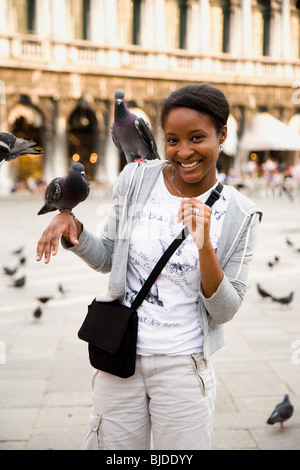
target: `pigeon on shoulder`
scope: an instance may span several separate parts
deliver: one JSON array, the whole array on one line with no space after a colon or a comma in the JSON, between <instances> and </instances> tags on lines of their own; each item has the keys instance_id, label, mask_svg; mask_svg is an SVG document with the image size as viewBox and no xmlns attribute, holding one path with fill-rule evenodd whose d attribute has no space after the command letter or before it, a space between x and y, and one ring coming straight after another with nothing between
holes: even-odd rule
<instances>
[{"instance_id":1,"label":"pigeon on shoulder","mask_svg":"<svg viewBox=\"0 0 300 470\"><path fill-rule=\"evenodd\" d=\"M61 212L66 211L72 212L72 209L87 198L90 191L90 187L84 171L84 167L81 163L78 162L71 164L67 176L54 178L48 185L44 195L44 204L38 213L40 215L53 211L58 210Z\"/></svg>"},{"instance_id":2,"label":"pigeon on shoulder","mask_svg":"<svg viewBox=\"0 0 300 470\"><path fill-rule=\"evenodd\" d=\"M6 161L10 161L20 156L28 154L33 155L39 155L44 152L41 150L36 150L31 148L37 144L33 141L20 138L16 137L13 133L0 132L0 166Z\"/></svg>"},{"instance_id":3,"label":"pigeon on shoulder","mask_svg":"<svg viewBox=\"0 0 300 470\"><path fill-rule=\"evenodd\" d=\"M136 160L147 160L160 159L154 137L149 126L142 117L138 117L129 110L126 105L124 99L125 95L122 90L116 90L115 95L114 122L111 126L111 135L114 143L125 155L128 164Z\"/></svg>"}]
</instances>

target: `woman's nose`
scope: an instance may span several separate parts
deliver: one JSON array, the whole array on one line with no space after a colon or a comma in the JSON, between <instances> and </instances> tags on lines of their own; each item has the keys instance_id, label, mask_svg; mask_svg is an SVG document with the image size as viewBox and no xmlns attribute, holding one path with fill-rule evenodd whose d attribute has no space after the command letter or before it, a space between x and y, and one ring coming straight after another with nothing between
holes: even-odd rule
<instances>
[{"instance_id":1,"label":"woman's nose","mask_svg":"<svg viewBox=\"0 0 300 470\"><path fill-rule=\"evenodd\" d=\"M182 158L187 158L193 155L194 151L192 147L189 142L182 142L181 144L180 142L177 152L178 156Z\"/></svg>"}]
</instances>

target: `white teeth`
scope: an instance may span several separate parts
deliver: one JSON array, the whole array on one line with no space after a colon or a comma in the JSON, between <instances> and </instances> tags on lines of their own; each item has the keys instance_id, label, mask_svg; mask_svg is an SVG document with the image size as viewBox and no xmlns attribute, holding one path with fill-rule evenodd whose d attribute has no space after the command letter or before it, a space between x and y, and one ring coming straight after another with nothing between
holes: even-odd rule
<instances>
[{"instance_id":1,"label":"white teeth","mask_svg":"<svg viewBox=\"0 0 300 470\"><path fill-rule=\"evenodd\" d=\"M182 163L181 161L181 165L185 168L189 168L193 167L199 163L198 161L190 164Z\"/></svg>"}]
</instances>

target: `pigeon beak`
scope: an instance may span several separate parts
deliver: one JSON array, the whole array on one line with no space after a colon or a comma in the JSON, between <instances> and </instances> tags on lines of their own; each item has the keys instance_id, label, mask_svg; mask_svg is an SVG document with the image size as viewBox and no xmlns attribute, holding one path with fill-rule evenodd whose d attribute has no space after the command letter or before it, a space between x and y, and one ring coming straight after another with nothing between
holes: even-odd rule
<instances>
[{"instance_id":1,"label":"pigeon beak","mask_svg":"<svg viewBox=\"0 0 300 470\"><path fill-rule=\"evenodd\" d=\"M81 171L81 174L85 176L85 171Z\"/></svg>"},{"instance_id":2,"label":"pigeon beak","mask_svg":"<svg viewBox=\"0 0 300 470\"><path fill-rule=\"evenodd\" d=\"M123 100L121 99L117 99L117 104L120 105L121 104Z\"/></svg>"}]
</instances>

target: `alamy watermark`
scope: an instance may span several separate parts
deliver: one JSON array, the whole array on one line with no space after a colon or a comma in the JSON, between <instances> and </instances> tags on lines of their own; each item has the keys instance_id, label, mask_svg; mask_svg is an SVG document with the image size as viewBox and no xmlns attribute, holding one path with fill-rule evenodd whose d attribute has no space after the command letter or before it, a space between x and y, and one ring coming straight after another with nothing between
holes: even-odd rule
<instances>
[{"instance_id":1,"label":"alamy watermark","mask_svg":"<svg viewBox=\"0 0 300 470\"><path fill-rule=\"evenodd\" d=\"M292 353L292 355L291 360L293 365L299 365L300 363L300 340L294 340L292 343L292 349L296 350Z\"/></svg>"},{"instance_id":2,"label":"alamy watermark","mask_svg":"<svg viewBox=\"0 0 300 470\"><path fill-rule=\"evenodd\" d=\"M1 80L0 81L0 104L6 104L6 89L5 82Z\"/></svg>"}]
</instances>

